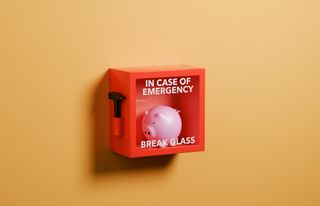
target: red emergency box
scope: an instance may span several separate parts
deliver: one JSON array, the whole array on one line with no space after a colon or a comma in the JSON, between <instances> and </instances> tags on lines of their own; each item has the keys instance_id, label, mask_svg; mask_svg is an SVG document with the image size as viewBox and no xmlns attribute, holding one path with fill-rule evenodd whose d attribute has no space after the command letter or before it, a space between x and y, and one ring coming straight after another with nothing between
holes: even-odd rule
<instances>
[{"instance_id":1,"label":"red emergency box","mask_svg":"<svg viewBox=\"0 0 320 206\"><path fill-rule=\"evenodd\" d=\"M205 69L201 68L184 65L175 65L171 66L130 67L124 68L110 68L108 72L109 77L109 88L108 95L110 106L110 147L112 151L131 158L138 157L181 153L186 152L203 151L205 139Z\"/></svg>"}]
</instances>

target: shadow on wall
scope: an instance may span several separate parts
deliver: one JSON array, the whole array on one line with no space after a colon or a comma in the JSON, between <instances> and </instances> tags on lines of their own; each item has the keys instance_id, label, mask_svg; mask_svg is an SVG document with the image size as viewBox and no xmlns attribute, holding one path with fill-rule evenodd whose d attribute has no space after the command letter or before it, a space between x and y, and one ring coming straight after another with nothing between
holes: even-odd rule
<instances>
[{"instance_id":1,"label":"shadow on wall","mask_svg":"<svg viewBox=\"0 0 320 206\"><path fill-rule=\"evenodd\" d=\"M110 128L109 123L109 100L107 99L108 83L108 73L107 71L98 84L94 91L93 98L93 104L91 110L93 117L93 129L92 142L92 170L94 175L107 174L107 173L133 170L146 169L165 169L174 158L174 155L158 156L138 158L131 159L114 153L109 150L109 132Z\"/></svg>"}]
</instances>

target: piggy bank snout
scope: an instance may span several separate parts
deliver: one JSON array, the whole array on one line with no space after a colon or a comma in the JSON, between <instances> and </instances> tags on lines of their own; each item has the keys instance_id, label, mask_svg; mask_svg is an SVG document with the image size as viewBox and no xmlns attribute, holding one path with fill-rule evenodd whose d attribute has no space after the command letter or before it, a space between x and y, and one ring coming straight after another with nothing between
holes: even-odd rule
<instances>
[{"instance_id":1,"label":"piggy bank snout","mask_svg":"<svg viewBox=\"0 0 320 206\"><path fill-rule=\"evenodd\" d=\"M154 127L150 126L152 125L147 125L146 130L144 132L146 136L150 138L154 138L156 136L155 132Z\"/></svg>"}]
</instances>

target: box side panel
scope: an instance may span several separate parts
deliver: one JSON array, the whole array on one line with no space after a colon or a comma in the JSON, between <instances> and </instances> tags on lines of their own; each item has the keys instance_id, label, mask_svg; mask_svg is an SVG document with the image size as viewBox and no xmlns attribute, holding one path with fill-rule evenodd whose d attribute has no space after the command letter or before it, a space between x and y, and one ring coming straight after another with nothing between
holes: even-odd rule
<instances>
[{"instance_id":1,"label":"box side panel","mask_svg":"<svg viewBox=\"0 0 320 206\"><path fill-rule=\"evenodd\" d=\"M109 100L110 120L110 132L109 130L110 138L110 149L115 152L126 156L130 156L130 140L131 136L130 129L130 119L129 115L130 111L130 84L129 73L128 73L114 69L109 69L108 73L109 81L109 92L119 92L127 98L121 102L121 115L119 124L122 126L122 135L116 135L113 130L115 122L114 119L114 101Z\"/></svg>"}]
</instances>

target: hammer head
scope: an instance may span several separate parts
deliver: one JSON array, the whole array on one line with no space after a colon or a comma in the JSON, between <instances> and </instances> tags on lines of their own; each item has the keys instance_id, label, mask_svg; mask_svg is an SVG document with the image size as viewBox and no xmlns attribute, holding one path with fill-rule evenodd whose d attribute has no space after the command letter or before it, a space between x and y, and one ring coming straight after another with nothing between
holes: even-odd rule
<instances>
[{"instance_id":1,"label":"hammer head","mask_svg":"<svg viewBox=\"0 0 320 206\"><path fill-rule=\"evenodd\" d=\"M120 93L118 92L109 92L108 94L108 98L112 100L113 100L114 104L114 117L119 118L121 117L121 102L126 99L126 97Z\"/></svg>"},{"instance_id":2,"label":"hammer head","mask_svg":"<svg viewBox=\"0 0 320 206\"><path fill-rule=\"evenodd\" d=\"M118 92L109 92L108 94L108 98L115 101L122 100L126 99L125 98L125 96Z\"/></svg>"}]
</instances>

